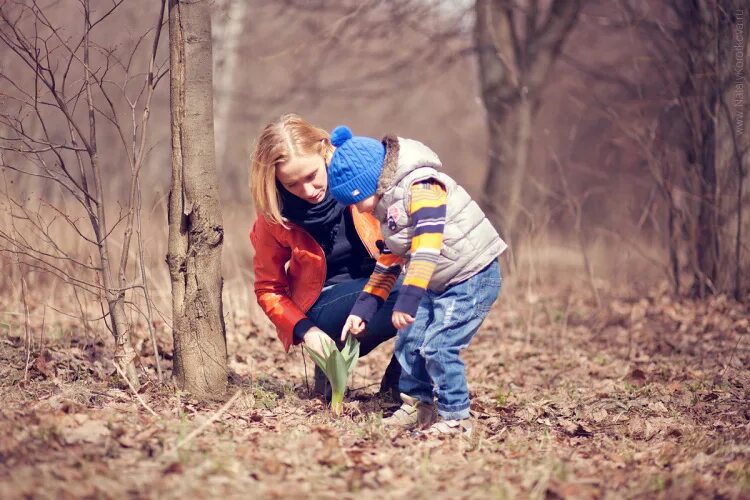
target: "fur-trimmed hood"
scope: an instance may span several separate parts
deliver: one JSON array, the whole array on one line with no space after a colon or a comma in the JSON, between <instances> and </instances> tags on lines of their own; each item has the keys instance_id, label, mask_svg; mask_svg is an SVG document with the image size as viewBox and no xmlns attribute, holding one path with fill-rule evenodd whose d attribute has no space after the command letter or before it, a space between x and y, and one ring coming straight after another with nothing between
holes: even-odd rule
<instances>
[{"instance_id":1,"label":"fur-trimmed hood","mask_svg":"<svg viewBox=\"0 0 750 500\"><path fill-rule=\"evenodd\" d=\"M428 166L439 170L442 166L439 158L435 152L419 141L388 135L381 140L385 148L385 158L376 189L376 195L381 196L392 187L398 183L402 178L417 167Z\"/></svg>"}]
</instances>

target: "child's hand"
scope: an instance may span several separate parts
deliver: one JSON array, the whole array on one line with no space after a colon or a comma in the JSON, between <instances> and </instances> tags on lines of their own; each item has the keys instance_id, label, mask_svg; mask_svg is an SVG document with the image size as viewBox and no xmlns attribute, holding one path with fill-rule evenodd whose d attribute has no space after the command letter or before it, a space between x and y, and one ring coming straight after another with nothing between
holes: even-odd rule
<instances>
[{"instance_id":1,"label":"child's hand","mask_svg":"<svg viewBox=\"0 0 750 500\"><path fill-rule=\"evenodd\" d=\"M392 323L396 329L400 330L406 327L414 322L416 320L408 314L398 311L394 311L392 315Z\"/></svg>"},{"instance_id":2,"label":"child's hand","mask_svg":"<svg viewBox=\"0 0 750 500\"><path fill-rule=\"evenodd\" d=\"M341 337L342 342L346 340L347 333L351 332L355 336L363 332L365 327L365 323L361 317L354 315L349 315L344 326L342 330Z\"/></svg>"}]
</instances>

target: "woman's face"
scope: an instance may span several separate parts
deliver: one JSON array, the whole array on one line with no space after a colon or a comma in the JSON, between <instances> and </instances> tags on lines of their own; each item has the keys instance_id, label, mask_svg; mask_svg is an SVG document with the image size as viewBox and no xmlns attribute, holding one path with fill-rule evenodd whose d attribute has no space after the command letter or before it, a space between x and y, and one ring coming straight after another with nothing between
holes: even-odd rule
<instances>
[{"instance_id":1,"label":"woman's face","mask_svg":"<svg viewBox=\"0 0 750 500\"><path fill-rule=\"evenodd\" d=\"M276 167L276 175L277 179L289 192L311 204L316 204L321 202L325 197L327 185L327 176L326 165L324 159L321 155L310 155L306 156L297 156L282 165Z\"/></svg>"}]
</instances>

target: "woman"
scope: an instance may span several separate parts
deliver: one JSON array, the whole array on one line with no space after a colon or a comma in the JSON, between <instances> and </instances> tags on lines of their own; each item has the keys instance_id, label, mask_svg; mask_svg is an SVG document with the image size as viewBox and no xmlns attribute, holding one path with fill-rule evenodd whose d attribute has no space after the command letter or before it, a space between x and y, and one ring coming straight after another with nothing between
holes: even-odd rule
<instances>
[{"instance_id":1,"label":"woman","mask_svg":"<svg viewBox=\"0 0 750 500\"><path fill-rule=\"evenodd\" d=\"M256 297L262 309L276 327L278 336L287 352L292 344L303 343L309 348L321 353L323 343L330 343L339 336L350 310L373 270L382 240L379 224L372 216L358 212L355 207L347 208L335 201L327 189L327 167L334 150L327 131L314 126L297 115L289 114L266 126L257 142L250 169L251 192L258 216L250 235L255 251L254 264ZM398 282L387 301L360 337L360 355L365 356L380 344L394 337L397 332L391 322L391 315L400 282ZM392 358L381 381L380 393L397 402L400 365ZM319 395L325 392L325 376L316 368L315 390Z\"/></svg>"}]
</instances>

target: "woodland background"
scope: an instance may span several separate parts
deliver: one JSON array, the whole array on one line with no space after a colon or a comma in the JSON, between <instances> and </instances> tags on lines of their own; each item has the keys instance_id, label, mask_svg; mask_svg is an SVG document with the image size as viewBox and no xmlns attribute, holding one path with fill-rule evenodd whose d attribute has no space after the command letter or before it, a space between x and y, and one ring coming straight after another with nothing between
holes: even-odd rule
<instances>
[{"instance_id":1,"label":"woodland background","mask_svg":"<svg viewBox=\"0 0 750 500\"><path fill-rule=\"evenodd\" d=\"M211 1L215 159L223 227L223 304L229 379L227 395L213 401L181 392L168 383L174 357L171 285L167 254L171 151L168 25L160 3L142 0L22 1L0 1L0 371L0 496L182 496L186 495L483 497L586 498L719 496L739 499L750 495L750 348L747 343L750 245L750 135L747 131L748 2L739 0L553 0ZM357 135L413 137L435 149L448 171L482 203L513 248L502 260L506 277L501 299L465 357L479 431L471 442L433 442L385 432L379 422L381 407L374 393L388 349L361 360L342 419L333 418L309 393L301 350L286 355L255 302L249 232L255 216L249 197L247 170L254 140L267 122L292 111L327 129L347 123ZM119 303L130 337L135 374L118 372L112 301ZM95 235L78 181L99 178L93 212L108 219L104 234ZM96 238L108 242L112 262L103 267ZM94 137L97 154L93 163L81 139ZM101 285L104 267L113 275L109 288Z\"/></svg>"}]
</instances>

